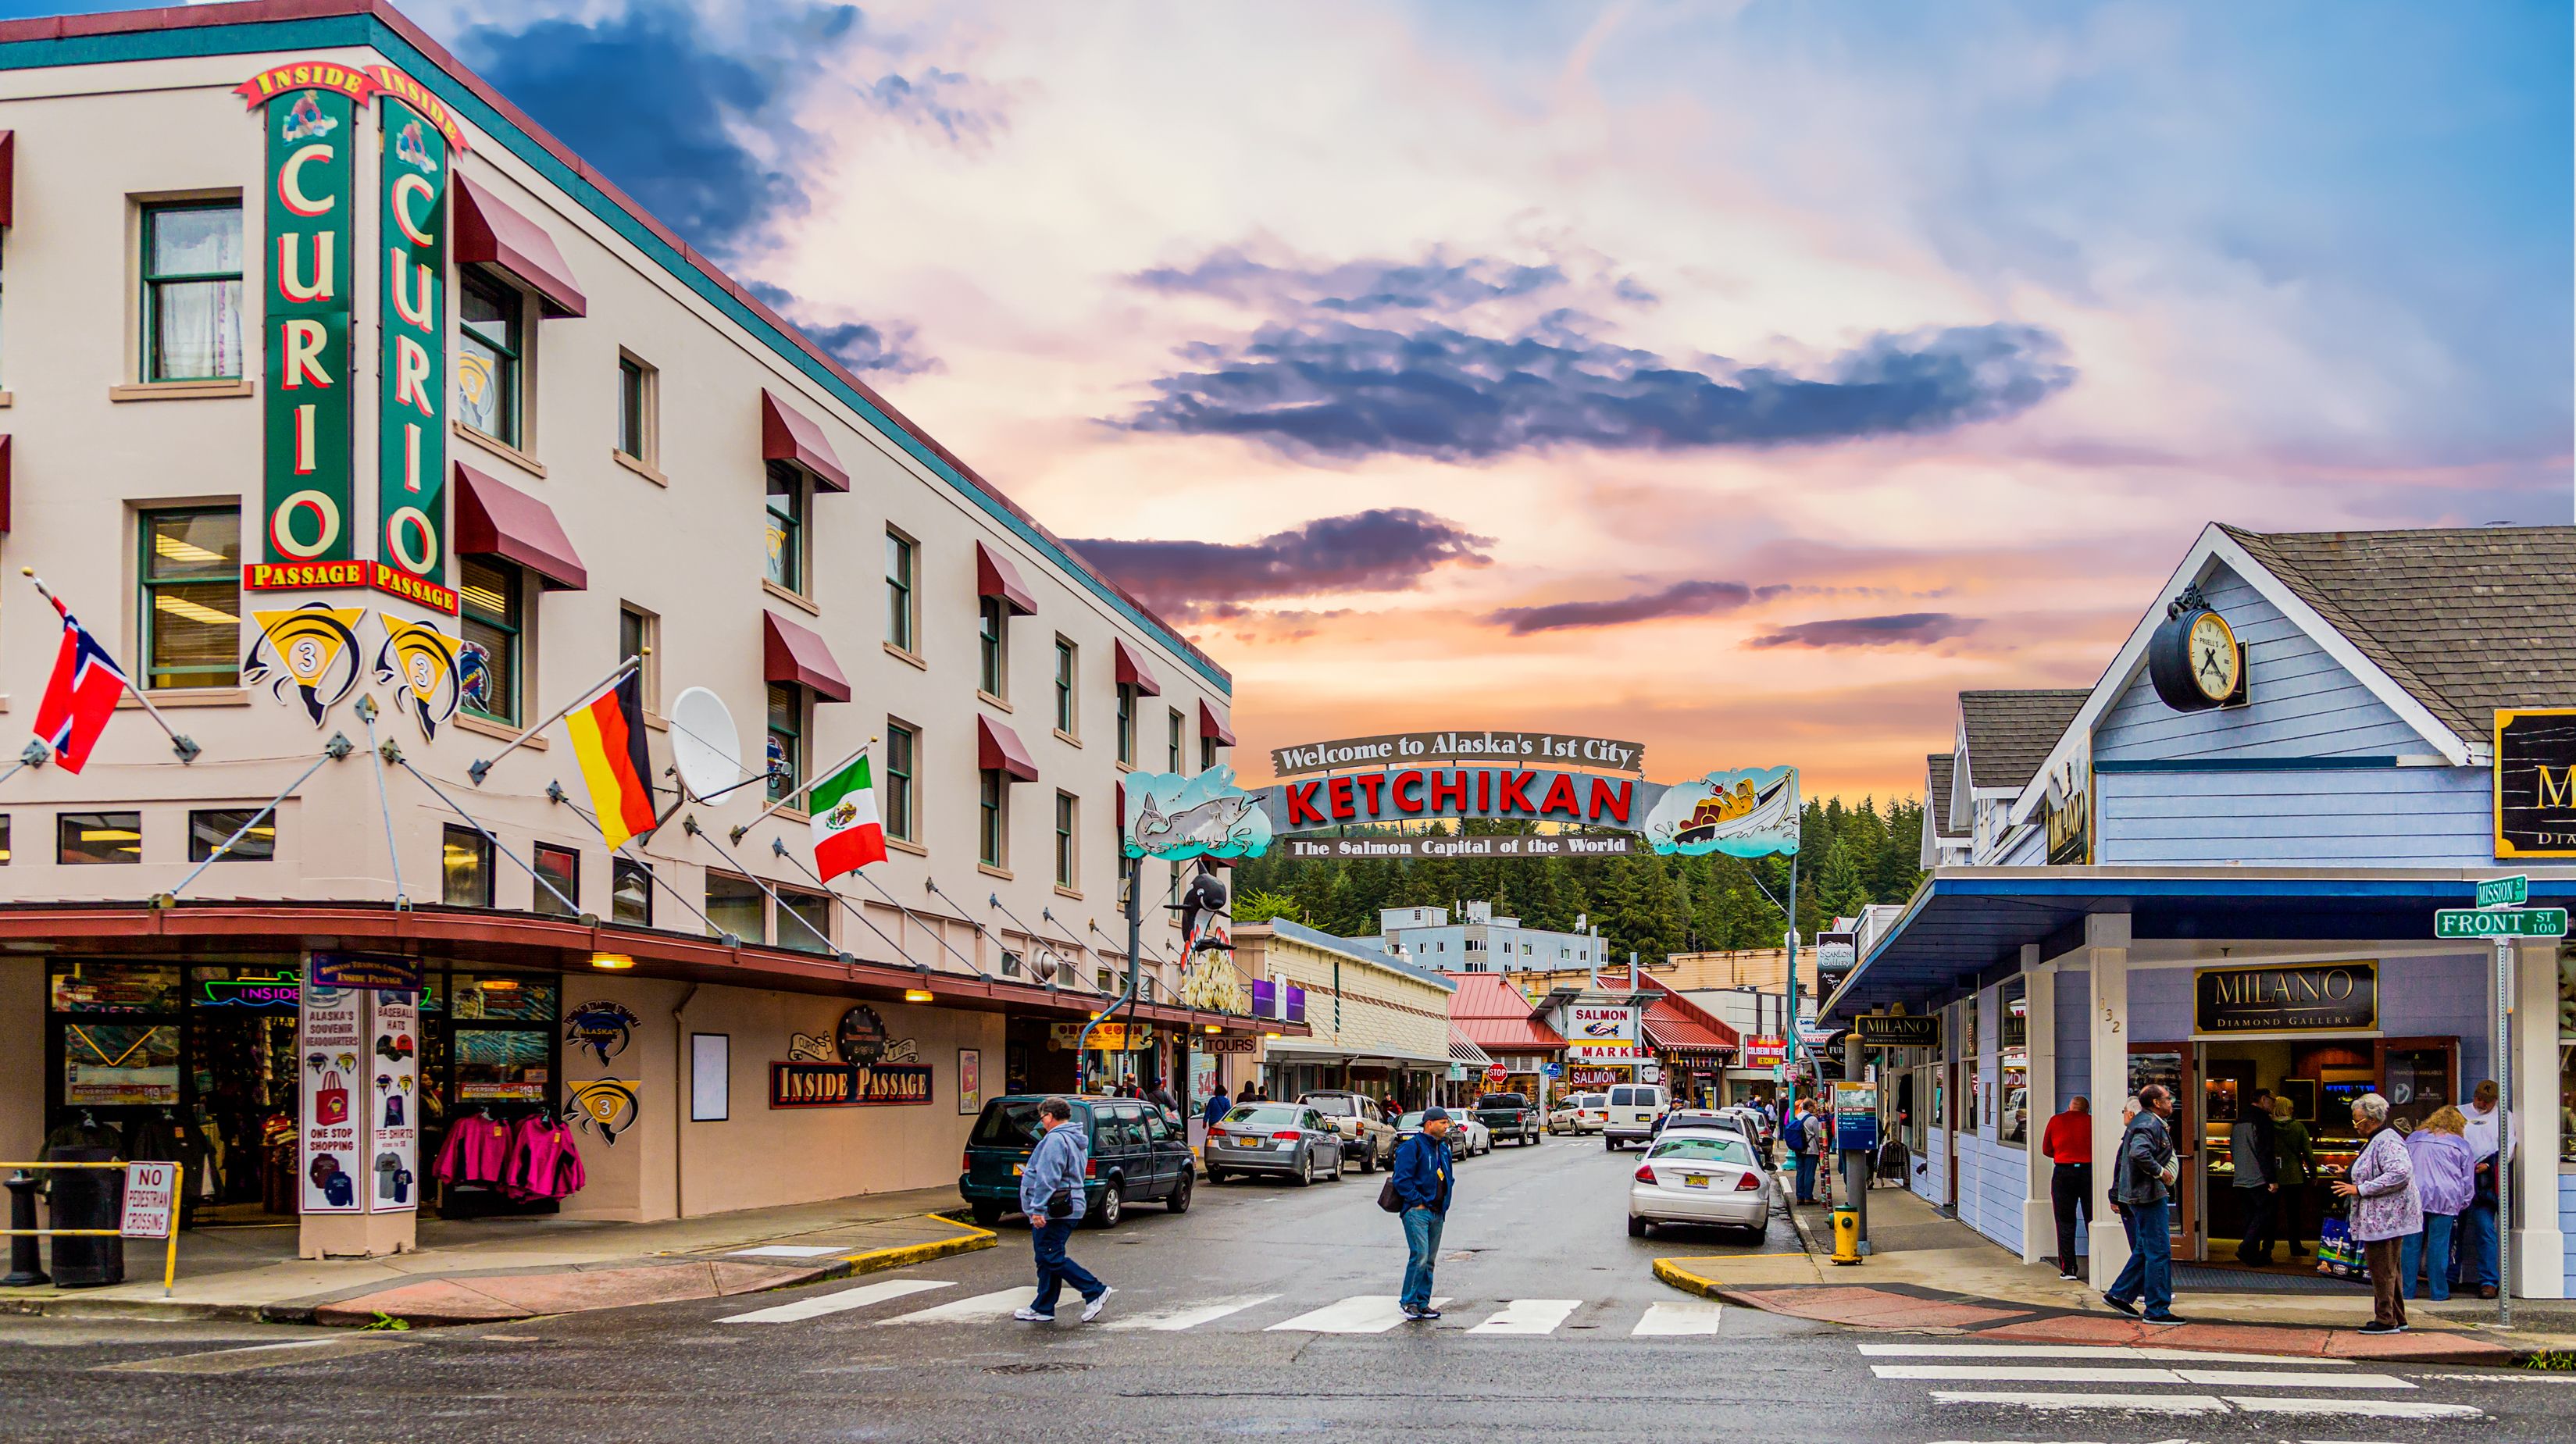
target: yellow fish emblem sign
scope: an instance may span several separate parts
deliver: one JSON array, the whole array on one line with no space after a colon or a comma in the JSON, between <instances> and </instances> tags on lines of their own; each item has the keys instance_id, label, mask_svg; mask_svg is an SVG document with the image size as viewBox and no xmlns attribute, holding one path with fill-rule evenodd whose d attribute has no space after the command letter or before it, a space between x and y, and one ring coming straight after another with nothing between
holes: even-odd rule
<instances>
[{"instance_id":1,"label":"yellow fish emblem sign","mask_svg":"<svg viewBox=\"0 0 2576 1444\"><path fill-rule=\"evenodd\" d=\"M424 741L433 741L439 725L453 716L461 702L458 669L460 641L441 632L433 625L406 620L387 613L377 613L387 636L375 659L374 670L377 682L404 686L411 701L410 711L418 724Z\"/></svg>"},{"instance_id":2,"label":"yellow fish emblem sign","mask_svg":"<svg viewBox=\"0 0 2576 1444\"><path fill-rule=\"evenodd\" d=\"M300 701L317 726L323 725L330 708L348 696L359 682L359 646L355 630L365 615L365 608L335 608L316 601L291 610L252 612L259 633L244 667L243 680L250 685L269 684L273 696L284 703L289 684L297 689Z\"/></svg>"},{"instance_id":3,"label":"yellow fish emblem sign","mask_svg":"<svg viewBox=\"0 0 2576 1444\"><path fill-rule=\"evenodd\" d=\"M631 1080L601 1079L576 1085L571 1091L577 1110L570 1118L586 1132L595 1125L607 1144L613 1146L620 1133L633 1126L640 1116L640 1091L637 1083Z\"/></svg>"}]
</instances>

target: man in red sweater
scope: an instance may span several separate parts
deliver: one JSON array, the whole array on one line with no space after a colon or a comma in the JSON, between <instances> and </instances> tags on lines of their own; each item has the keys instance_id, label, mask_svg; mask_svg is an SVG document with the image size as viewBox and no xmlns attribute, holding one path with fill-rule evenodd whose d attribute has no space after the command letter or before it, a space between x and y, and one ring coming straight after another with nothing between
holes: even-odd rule
<instances>
[{"instance_id":1,"label":"man in red sweater","mask_svg":"<svg viewBox=\"0 0 2576 1444\"><path fill-rule=\"evenodd\" d=\"M2092 1142L2088 1099L2079 1095L2071 1099L2066 1110L2049 1119L2042 1138L2042 1153L2053 1162L2051 1187L2061 1278L2071 1280L2079 1277L2075 1239L2079 1209L2089 1224Z\"/></svg>"}]
</instances>

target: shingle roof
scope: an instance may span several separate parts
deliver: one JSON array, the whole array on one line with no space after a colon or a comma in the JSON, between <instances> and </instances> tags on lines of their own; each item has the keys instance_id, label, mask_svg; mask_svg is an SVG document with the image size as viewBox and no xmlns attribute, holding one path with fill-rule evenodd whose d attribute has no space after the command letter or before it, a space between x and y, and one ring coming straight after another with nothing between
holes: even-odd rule
<instances>
[{"instance_id":1,"label":"shingle roof","mask_svg":"<svg viewBox=\"0 0 2576 1444\"><path fill-rule=\"evenodd\" d=\"M1959 696L1973 787L2019 789L2031 780L2090 695L2090 689L1963 690Z\"/></svg>"},{"instance_id":2,"label":"shingle roof","mask_svg":"<svg viewBox=\"0 0 2576 1444\"><path fill-rule=\"evenodd\" d=\"M1326 951L1337 952L1405 975L1443 989L1455 989L1450 977L1438 971L1424 968L1389 954L1372 941L1342 938L1284 918L1271 918L1264 924L1277 936Z\"/></svg>"},{"instance_id":3,"label":"shingle roof","mask_svg":"<svg viewBox=\"0 0 2576 1444\"><path fill-rule=\"evenodd\" d=\"M1934 835L1943 837L1954 836L1950 831L1949 822L1955 754L1931 754L1926 756L1927 774L1926 811L1931 820Z\"/></svg>"},{"instance_id":4,"label":"shingle roof","mask_svg":"<svg viewBox=\"0 0 2576 1444\"><path fill-rule=\"evenodd\" d=\"M1457 972L1445 975L1457 989L1449 1004L1452 1028L1483 1048L1520 1052L1563 1050L1564 1039L1536 1017L1527 999L1505 974Z\"/></svg>"},{"instance_id":5,"label":"shingle roof","mask_svg":"<svg viewBox=\"0 0 2576 1444\"><path fill-rule=\"evenodd\" d=\"M2269 534L2221 528L2444 724L2472 743L2492 735L2494 710L2519 706L2576 705L2576 526L2534 526Z\"/></svg>"}]
</instances>

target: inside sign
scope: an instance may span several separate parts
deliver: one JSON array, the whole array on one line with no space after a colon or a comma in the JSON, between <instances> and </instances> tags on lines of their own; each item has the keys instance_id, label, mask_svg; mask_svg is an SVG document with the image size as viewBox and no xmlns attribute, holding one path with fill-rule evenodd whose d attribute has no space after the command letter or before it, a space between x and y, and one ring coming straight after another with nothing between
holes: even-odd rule
<instances>
[{"instance_id":1,"label":"inside sign","mask_svg":"<svg viewBox=\"0 0 2576 1444\"><path fill-rule=\"evenodd\" d=\"M2518 875L2477 882L2475 893L2475 908L2523 907L2528 901L2528 875Z\"/></svg>"},{"instance_id":2,"label":"inside sign","mask_svg":"<svg viewBox=\"0 0 2576 1444\"><path fill-rule=\"evenodd\" d=\"M177 1165L169 1162L132 1162L127 1165L120 1235L129 1238L162 1239L171 1236L177 1191Z\"/></svg>"}]
</instances>

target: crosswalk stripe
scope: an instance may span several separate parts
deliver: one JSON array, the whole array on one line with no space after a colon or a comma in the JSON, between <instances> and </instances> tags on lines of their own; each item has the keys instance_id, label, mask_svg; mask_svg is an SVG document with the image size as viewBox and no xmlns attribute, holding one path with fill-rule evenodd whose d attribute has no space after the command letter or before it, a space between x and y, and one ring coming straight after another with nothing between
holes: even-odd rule
<instances>
[{"instance_id":1,"label":"crosswalk stripe","mask_svg":"<svg viewBox=\"0 0 2576 1444\"><path fill-rule=\"evenodd\" d=\"M1551 1333L1582 1304L1580 1300L1548 1299L1516 1299L1507 1302L1504 1308L1466 1332L1473 1334L1545 1335Z\"/></svg>"},{"instance_id":2,"label":"crosswalk stripe","mask_svg":"<svg viewBox=\"0 0 2576 1444\"><path fill-rule=\"evenodd\" d=\"M911 1324L979 1321L1007 1316L1032 1302L1036 1294L1036 1286L1030 1285L996 1291L877 1321L877 1327Z\"/></svg>"},{"instance_id":3,"label":"crosswalk stripe","mask_svg":"<svg viewBox=\"0 0 2576 1444\"><path fill-rule=\"evenodd\" d=\"M1872 1364L1872 1373L1880 1379L1949 1382L2177 1385L2189 1382L2173 1371L2159 1368L2133 1368L1948 1364Z\"/></svg>"},{"instance_id":4,"label":"crosswalk stripe","mask_svg":"<svg viewBox=\"0 0 2576 1444\"><path fill-rule=\"evenodd\" d=\"M1690 1300L1652 1303L1631 1332L1629 1337L1672 1337L1716 1334L1722 1317L1723 1305L1714 1301Z\"/></svg>"},{"instance_id":5,"label":"crosswalk stripe","mask_svg":"<svg viewBox=\"0 0 2576 1444\"><path fill-rule=\"evenodd\" d=\"M952 1286L948 1282L916 1279L877 1282L797 1300L789 1303L721 1318L717 1322L730 1324L749 1323L772 1324L798 1322L917 1293Z\"/></svg>"},{"instance_id":6,"label":"crosswalk stripe","mask_svg":"<svg viewBox=\"0 0 2576 1444\"><path fill-rule=\"evenodd\" d=\"M1265 1331L1297 1331L1327 1333L1368 1334L1382 1333L1404 1322L1397 1296L1354 1296L1271 1326ZM1434 1298L1433 1307L1438 1308L1451 1301L1446 1298Z\"/></svg>"},{"instance_id":7,"label":"crosswalk stripe","mask_svg":"<svg viewBox=\"0 0 2576 1444\"><path fill-rule=\"evenodd\" d=\"M1884 1343L1864 1343L1856 1346L1863 1357L1990 1359L2130 1359L2163 1362L2274 1363L2282 1356L2169 1348L2100 1345ZM2299 1360L2306 1367L2354 1367L2353 1360L2314 1358Z\"/></svg>"},{"instance_id":8,"label":"crosswalk stripe","mask_svg":"<svg viewBox=\"0 0 2576 1444\"><path fill-rule=\"evenodd\" d=\"M2328 1372L2244 1370L2239 1371L2180 1369L2175 1371L2188 1384L2225 1387L2414 1390L2418 1386L2404 1379L2384 1374L2337 1374Z\"/></svg>"},{"instance_id":9,"label":"crosswalk stripe","mask_svg":"<svg viewBox=\"0 0 2576 1444\"><path fill-rule=\"evenodd\" d=\"M2119 1395L2094 1393L1957 1391L1936 1389L1928 1392L1935 1403L1997 1404L2036 1409L2091 1409L2191 1415L2227 1413L2227 1403L2214 1395Z\"/></svg>"},{"instance_id":10,"label":"crosswalk stripe","mask_svg":"<svg viewBox=\"0 0 2576 1444\"><path fill-rule=\"evenodd\" d=\"M1217 1300L1204 1304L1185 1306L1126 1317L1109 1323L1106 1327L1113 1330L1132 1330L1183 1331L1220 1319L1275 1299L1278 1295L1264 1294Z\"/></svg>"},{"instance_id":11,"label":"crosswalk stripe","mask_svg":"<svg viewBox=\"0 0 2576 1444\"><path fill-rule=\"evenodd\" d=\"M2341 1398L2249 1397L2226 1396L2226 1402L2247 1413L2331 1414L2388 1419L2426 1419L2483 1417L2484 1411L2474 1405L2434 1403L2420 1401Z\"/></svg>"}]
</instances>

